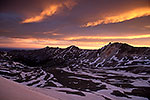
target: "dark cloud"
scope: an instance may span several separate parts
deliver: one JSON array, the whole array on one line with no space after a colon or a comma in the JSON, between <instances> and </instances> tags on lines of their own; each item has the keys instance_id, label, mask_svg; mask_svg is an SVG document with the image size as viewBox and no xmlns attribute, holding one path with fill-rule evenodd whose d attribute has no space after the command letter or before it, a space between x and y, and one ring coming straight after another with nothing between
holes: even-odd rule
<instances>
[{"instance_id":1,"label":"dark cloud","mask_svg":"<svg viewBox=\"0 0 150 100\"><path fill-rule=\"evenodd\" d=\"M96 21L104 18L108 16L114 16L122 14L122 13L130 11L134 9L139 8L145 7L149 8L150 1L148 0L70 0L76 3L76 4L72 6L70 5L72 4L64 5L65 0L0 0L0 37L13 38L28 39L26 38L47 39L52 39L60 41L64 41L64 39L68 37L79 36L114 36L121 36L134 35L149 34L150 30L147 26L150 26L150 16L144 16L126 21L114 23L102 24L98 24L97 26L91 27L81 27L81 25L85 24L88 22ZM50 16L48 15L44 15L44 17L41 21L37 22L23 24L21 23L23 20L37 16L40 16L41 12L51 5L56 5L61 3L63 3L63 7L60 7L57 13L55 15L55 13ZM67 41L66 45L76 42L88 42L89 40L84 39L86 40ZM91 42L104 42L109 41L109 40L91 40ZM45 44L56 45L61 45L61 43L47 43ZM112 40L110 39L110 41L128 41L123 39L119 40ZM70 6L71 10L66 6ZM144 41L142 40L138 39L137 41ZM4 42L1 39L0 43ZM58 35L55 34L60 34Z\"/></svg>"}]
</instances>

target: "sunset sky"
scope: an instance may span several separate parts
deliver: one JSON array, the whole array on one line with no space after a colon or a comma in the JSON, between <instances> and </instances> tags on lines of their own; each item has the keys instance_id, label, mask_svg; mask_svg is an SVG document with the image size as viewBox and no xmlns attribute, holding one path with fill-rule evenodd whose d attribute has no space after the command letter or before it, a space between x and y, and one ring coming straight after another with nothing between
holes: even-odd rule
<instances>
[{"instance_id":1,"label":"sunset sky","mask_svg":"<svg viewBox=\"0 0 150 100\"><path fill-rule=\"evenodd\" d=\"M150 0L0 0L0 47L17 48L42 48L46 46L55 47L59 47L63 48L71 45L75 45L81 48L90 49L97 49L102 47L110 42L121 42L130 44L134 46L142 46L142 47L146 46L150 47Z\"/></svg>"}]
</instances>

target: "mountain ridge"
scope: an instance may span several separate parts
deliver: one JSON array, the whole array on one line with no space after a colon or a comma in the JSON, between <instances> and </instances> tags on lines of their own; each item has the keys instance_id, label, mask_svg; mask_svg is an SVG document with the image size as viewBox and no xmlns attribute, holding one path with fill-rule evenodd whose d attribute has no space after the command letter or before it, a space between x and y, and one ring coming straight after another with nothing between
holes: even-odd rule
<instances>
[{"instance_id":1,"label":"mountain ridge","mask_svg":"<svg viewBox=\"0 0 150 100\"><path fill-rule=\"evenodd\" d=\"M112 44L110 45L115 45L120 44L125 45L130 47L139 48L150 48L150 47L144 47L134 46L130 44L126 43L118 42L112 42L114 43L110 42L109 43L100 48L99 49L100 49L106 46ZM68 48L73 47L81 49L83 48L81 48L75 45L71 45L65 48L60 48L63 49L64 49ZM46 47L43 48L59 48L61 47L53 47L46 46ZM98 50L98 49L82 49L84 50ZM43 49L42 47L41 49ZM39 47L39 49L40 49L40 48Z\"/></svg>"},{"instance_id":2,"label":"mountain ridge","mask_svg":"<svg viewBox=\"0 0 150 100\"><path fill-rule=\"evenodd\" d=\"M150 56L150 48L148 47L134 47L124 43L114 42L116 43L110 43L99 49L95 50L81 49L76 46L73 45L66 48L62 48L46 47L41 49L33 50L15 50L7 52L8 56L11 56L11 60L19 62L30 66L68 66L76 65L83 66L93 66L97 67L104 66L116 66L117 63L118 65L118 61L123 60L127 61L127 59L132 59L133 61L134 57L145 59L144 57L148 57L149 60Z\"/></svg>"}]
</instances>

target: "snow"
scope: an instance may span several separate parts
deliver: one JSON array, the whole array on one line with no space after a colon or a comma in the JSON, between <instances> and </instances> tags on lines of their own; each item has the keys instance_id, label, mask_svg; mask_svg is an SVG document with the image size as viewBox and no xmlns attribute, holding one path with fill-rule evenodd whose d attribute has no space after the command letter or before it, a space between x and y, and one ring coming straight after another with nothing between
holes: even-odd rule
<instances>
[{"instance_id":1,"label":"snow","mask_svg":"<svg viewBox=\"0 0 150 100\"><path fill-rule=\"evenodd\" d=\"M102 90L94 93L97 95L99 95L100 94L105 96L109 98L111 98L111 100L148 100L148 99L143 97L133 96L132 95L128 97L132 97L130 98L123 97L119 98L121 97L116 97L116 96L109 94L113 92L114 91L106 90ZM118 89L114 89L112 90L116 90ZM120 91L120 90L119 89L119 91Z\"/></svg>"},{"instance_id":2,"label":"snow","mask_svg":"<svg viewBox=\"0 0 150 100\"><path fill-rule=\"evenodd\" d=\"M39 92L35 91L32 89L26 86L24 86L18 83L5 79L1 77L0 78L0 96L1 100L59 100L52 97Z\"/></svg>"},{"instance_id":3,"label":"snow","mask_svg":"<svg viewBox=\"0 0 150 100\"><path fill-rule=\"evenodd\" d=\"M43 89L36 88L35 90L39 91L49 96L53 96L56 98L63 100L101 100L105 99L101 96L103 96L107 97L113 100L148 100L147 98L129 95L129 96L133 98L117 97L116 96L109 94L111 93L115 90L122 92L126 91L131 92L133 88L127 89L126 89L112 85L97 78L101 78L105 79L105 76L116 76L116 75L120 76L124 76L137 78L138 79L133 79L131 83L129 84L139 87L149 87L150 85L150 83L148 82L150 79L150 78L148 80L144 80L141 78L139 77L150 77L150 76L149 74L145 73L136 74L129 72L118 70L116 71L112 69L115 67L105 67L92 69L92 67L80 67L82 68L77 70L79 71L71 71L69 67L63 68L57 68L61 70L62 70L61 73L64 71L78 75L85 75L93 77L93 79L91 78L85 78L73 76L69 76L68 78L75 78L75 79L91 81L94 83L98 83L101 85L106 85L107 90L100 90L96 92L91 91L88 89L85 90L90 92L85 92L68 88L61 88L64 86L56 81L50 79L54 78L54 75L46 72L44 70L40 69L40 72L35 72L31 70L30 72L23 72L16 70L14 70L8 71L12 65L6 62L7 63L0 63L2 67L0 70L0 72L15 73L20 73L21 77L25 79L27 75L28 76L31 76L31 80L32 78L33 80L27 82L23 82L23 84L31 84L34 82L40 81L37 83L32 85L32 87L37 87L38 85L45 86L43 85L47 82L51 82L54 83L57 87L58 88L49 87L53 89ZM150 60L144 58L134 57L134 60L129 60L128 58L128 62L125 64L131 64L135 61L141 62L145 61L149 62L146 64L149 64ZM81 92L85 94L87 96L81 96L73 94L67 94L64 92L60 92L57 90L65 90L73 92ZM105 59L102 60L104 61L99 62L101 58L99 57L97 57L93 59L93 62L89 63L96 65L96 67L101 64L102 65L105 61ZM23 69L24 66L19 63L15 62L13 62L13 67L18 68L19 68L20 65ZM111 60L112 59L117 60L119 64L123 61L125 57L123 57L120 61L116 56L112 56ZM113 83L113 82L118 84L122 81L115 79L107 79ZM137 65L134 65L130 66L117 66L117 68L137 67L139 66ZM80 63L85 64L85 62L90 62L90 60L88 59L80 59ZM42 72L43 73L43 75L41 75L37 79L33 79ZM44 80L47 74L50 74L50 77L46 80ZM141 65L144 67L150 67L150 65ZM77 67L80 65L74 64L71 65ZM15 79L18 77L12 77L9 79ZM76 82L75 80L74 84L78 84L77 80ZM105 73L99 73L97 72L102 72L101 71ZM4 71L3 69L4 66Z\"/></svg>"},{"instance_id":4,"label":"snow","mask_svg":"<svg viewBox=\"0 0 150 100\"><path fill-rule=\"evenodd\" d=\"M101 76L97 76L92 73L88 73L83 71L81 71L77 74L84 75L86 75L91 76L95 78L104 78Z\"/></svg>"},{"instance_id":5,"label":"snow","mask_svg":"<svg viewBox=\"0 0 150 100\"><path fill-rule=\"evenodd\" d=\"M22 78L25 78L26 77L26 73L25 72L21 72L21 74L20 74Z\"/></svg>"},{"instance_id":6,"label":"snow","mask_svg":"<svg viewBox=\"0 0 150 100\"><path fill-rule=\"evenodd\" d=\"M83 80L87 80L88 81L92 79L81 78L81 77L70 76L67 78L73 78Z\"/></svg>"},{"instance_id":7,"label":"snow","mask_svg":"<svg viewBox=\"0 0 150 100\"><path fill-rule=\"evenodd\" d=\"M90 63L90 65L92 65L96 63L101 57L98 57L95 61Z\"/></svg>"},{"instance_id":8,"label":"snow","mask_svg":"<svg viewBox=\"0 0 150 100\"><path fill-rule=\"evenodd\" d=\"M133 77L137 78L135 77L142 77L143 75L138 74L130 73L132 72L120 71L108 70L107 73L111 73L118 74L124 76ZM144 75L145 77L150 77L150 75Z\"/></svg>"},{"instance_id":9,"label":"snow","mask_svg":"<svg viewBox=\"0 0 150 100\"><path fill-rule=\"evenodd\" d=\"M137 80L132 83L131 84L135 86L148 87L150 86L150 83L148 81L141 79L135 79Z\"/></svg>"},{"instance_id":10,"label":"snow","mask_svg":"<svg viewBox=\"0 0 150 100\"><path fill-rule=\"evenodd\" d=\"M36 79L32 80L28 82L23 82L23 84L32 84L32 83L37 81L39 80L41 81L37 84L33 85L33 87L35 87L40 84L41 84L42 87L46 81L44 79L47 74L46 72L42 70L41 74L42 73L45 75L42 75Z\"/></svg>"},{"instance_id":11,"label":"snow","mask_svg":"<svg viewBox=\"0 0 150 100\"><path fill-rule=\"evenodd\" d=\"M87 96L80 96L73 94L67 94L63 92L56 92L59 90L63 90L78 92L78 90L74 90L69 88L57 88L45 89L47 90L43 89L36 88L36 90L41 92L47 95L49 95L62 100L105 100L105 99L101 97L104 96L110 98L112 100L130 100L129 98L121 97L122 98L111 95L109 94L113 92L113 90L118 90L122 92L123 92L123 89L121 88L116 87L108 84L107 85L106 83L107 87L109 87L109 90L102 90L95 92L81 92L83 93ZM149 99L141 97L135 96L129 96L132 97L131 100L147 100ZM131 91L130 89L129 91Z\"/></svg>"},{"instance_id":12,"label":"snow","mask_svg":"<svg viewBox=\"0 0 150 100\"><path fill-rule=\"evenodd\" d=\"M12 70L9 72L14 73L20 73L20 71L16 70Z\"/></svg>"},{"instance_id":13,"label":"snow","mask_svg":"<svg viewBox=\"0 0 150 100\"><path fill-rule=\"evenodd\" d=\"M49 81L53 83L58 87L64 86L63 85L59 83L54 81Z\"/></svg>"},{"instance_id":14,"label":"snow","mask_svg":"<svg viewBox=\"0 0 150 100\"><path fill-rule=\"evenodd\" d=\"M67 94L64 92L57 92L60 90L65 90L73 92L79 92L81 91L71 89L69 88L58 88L44 89L35 88L33 89L44 94L48 95L49 96L54 96L52 97L57 98L61 100L106 100L101 96L99 94L99 96L89 92L81 92L83 93L87 96L81 96L73 94Z\"/></svg>"},{"instance_id":15,"label":"snow","mask_svg":"<svg viewBox=\"0 0 150 100\"><path fill-rule=\"evenodd\" d=\"M0 72L3 72L10 73L10 71L4 70L0 70Z\"/></svg>"}]
</instances>

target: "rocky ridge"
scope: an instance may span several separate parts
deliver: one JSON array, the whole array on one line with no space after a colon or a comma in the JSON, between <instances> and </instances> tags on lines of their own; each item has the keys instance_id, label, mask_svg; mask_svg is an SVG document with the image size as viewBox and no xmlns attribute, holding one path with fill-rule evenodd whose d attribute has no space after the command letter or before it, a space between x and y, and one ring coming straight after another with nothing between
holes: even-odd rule
<instances>
[{"instance_id":1,"label":"rocky ridge","mask_svg":"<svg viewBox=\"0 0 150 100\"><path fill-rule=\"evenodd\" d=\"M68 66L73 67L78 66L97 67L101 67L106 66L104 67L115 66L135 65L140 64L148 65L150 64L149 59L150 61L150 48L146 47L133 47L127 44L119 43L115 43L111 44L111 43L98 50L91 50L79 49L79 48L75 46L71 46L67 48L63 49L59 48L55 48L47 47L42 49L36 50L21 50L12 51L8 52L8 56L11 56L11 59L18 62L23 63L30 66L44 66L48 67L55 66L60 66L64 67Z\"/></svg>"}]
</instances>

